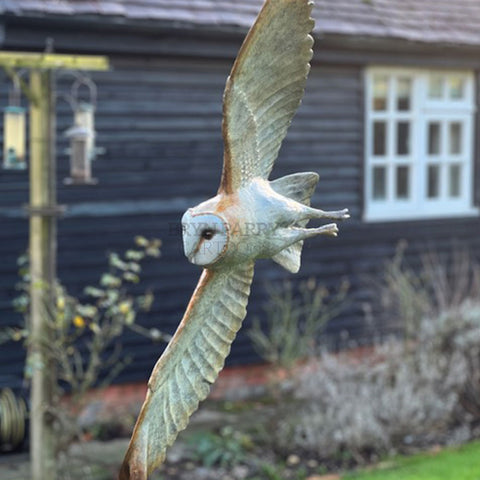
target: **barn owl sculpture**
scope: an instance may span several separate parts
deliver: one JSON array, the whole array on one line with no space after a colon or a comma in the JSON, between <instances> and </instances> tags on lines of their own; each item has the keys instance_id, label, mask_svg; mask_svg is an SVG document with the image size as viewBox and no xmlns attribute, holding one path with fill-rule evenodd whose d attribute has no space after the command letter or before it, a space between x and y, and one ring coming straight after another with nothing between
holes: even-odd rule
<instances>
[{"instance_id":1,"label":"barn owl sculpture","mask_svg":"<svg viewBox=\"0 0 480 480\"><path fill-rule=\"evenodd\" d=\"M266 0L258 18L245 39L226 84L223 112L224 161L220 187L216 196L188 210L182 218L184 251L190 262L205 268L176 333L155 366L148 384L148 392L133 433L120 474L120 480L143 480L164 461L167 447L173 443L179 431L186 427L189 417L207 395L220 370L245 316L255 262L258 258L271 258L291 272L299 271L303 240L313 236L338 234L335 222L314 228L305 228L310 219L342 220L349 217L347 210L327 212L309 207L310 199L318 180L317 173L298 173L272 181L268 177L290 123L302 98L312 55L312 3L308 0Z\"/></svg>"}]
</instances>

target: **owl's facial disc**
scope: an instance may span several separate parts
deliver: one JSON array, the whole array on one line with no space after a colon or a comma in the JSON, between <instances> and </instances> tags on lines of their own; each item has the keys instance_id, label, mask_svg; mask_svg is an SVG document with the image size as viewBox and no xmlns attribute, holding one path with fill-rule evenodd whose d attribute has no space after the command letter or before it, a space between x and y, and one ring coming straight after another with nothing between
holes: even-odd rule
<instances>
[{"instance_id":1,"label":"owl's facial disc","mask_svg":"<svg viewBox=\"0 0 480 480\"><path fill-rule=\"evenodd\" d=\"M217 215L212 213L198 214L193 214L190 209L184 215L182 219L183 237L184 252L188 259L193 263L200 266L207 266L216 262L223 254L227 246L228 240L228 231L224 220Z\"/></svg>"}]
</instances>

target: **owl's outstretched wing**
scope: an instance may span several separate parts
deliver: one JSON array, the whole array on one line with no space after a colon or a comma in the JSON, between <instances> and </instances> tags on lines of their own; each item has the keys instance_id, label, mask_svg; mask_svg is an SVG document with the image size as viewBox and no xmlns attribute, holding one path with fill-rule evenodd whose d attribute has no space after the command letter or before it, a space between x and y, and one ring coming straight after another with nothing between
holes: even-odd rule
<instances>
[{"instance_id":1,"label":"owl's outstretched wing","mask_svg":"<svg viewBox=\"0 0 480 480\"><path fill-rule=\"evenodd\" d=\"M213 382L222 368L236 334L245 316L253 273L253 262L232 268L231 271L219 272L204 270L182 320L174 336L155 366L149 380L147 395L136 424L120 474L119 480L146 480L149 474L164 461L167 447L173 443L179 431L185 428L192 413L197 409L199 401L205 399Z\"/></svg>"},{"instance_id":2,"label":"owl's outstretched wing","mask_svg":"<svg viewBox=\"0 0 480 480\"><path fill-rule=\"evenodd\" d=\"M224 95L223 119L224 159L222 178L219 192L232 193L255 177L267 179L289 126L302 98L313 52L312 52L313 40L310 36L314 23L310 17L313 3L309 0L266 0L264 5L255 23L250 30L241 48L228 79Z\"/></svg>"}]
</instances>

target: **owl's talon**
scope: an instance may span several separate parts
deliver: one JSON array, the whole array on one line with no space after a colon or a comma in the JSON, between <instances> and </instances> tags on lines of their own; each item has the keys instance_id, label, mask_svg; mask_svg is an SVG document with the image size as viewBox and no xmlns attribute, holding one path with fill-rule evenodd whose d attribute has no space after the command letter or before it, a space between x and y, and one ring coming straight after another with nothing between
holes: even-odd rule
<instances>
[{"instance_id":1,"label":"owl's talon","mask_svg":"<svg viewBox=\"0 0 480 480\"><path fill-rule=\"evenodd\" d=\"M340 216L339 220L345 220L350 218L350 216L348 208L345 208L340 212Z\"/></svg>"},{"instance_id":2,"label":"owl's talon","mask_svg":"<svg viewBox=\"0 0 480 480\"><path fill-rule=\"evenodd\" d=\"M324 212L324 218L327 218L341 221L350 218L348 207L344 209L339 211L336 211Z\"/></svg>"}]
</instances>

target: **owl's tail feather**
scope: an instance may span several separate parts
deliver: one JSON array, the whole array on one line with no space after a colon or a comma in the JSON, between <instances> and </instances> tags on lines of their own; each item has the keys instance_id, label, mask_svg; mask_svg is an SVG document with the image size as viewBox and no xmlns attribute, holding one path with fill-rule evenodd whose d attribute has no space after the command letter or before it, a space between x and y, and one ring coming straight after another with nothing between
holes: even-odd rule
<instances>
[{"instance_id":1,"label":"owl's tail feather","mask_svg":"<svg viewBox=\"0 0 480 480\"><path fill-rule=\"evenodd\" d=\"M310 199L313 194L319 179L319 174L312 172L302 172L285 176L270 182L270 184L274 191L284 196L306 205L310 207ZM305 226L308 221L307 219L304 224L299 226Z\"/></svg>"},{"instance_id":2,"label":"owl's tail feather","mask_svg":"<svg viewBox=\"0 0 480 480\"><path fill-rule=\"evenodd\" d=\"M318 174L313 172L304 172L284 176L269 183L274 191L284 196L306 205L310 207L310 200L312 196L319 179ZM298 273L300 266L303 241L300 241L286 248L276 255L271 258L291 273ZM299 227L304 227L308 224L308 219L297 222Z\"/></svg>"}]
</instances>

